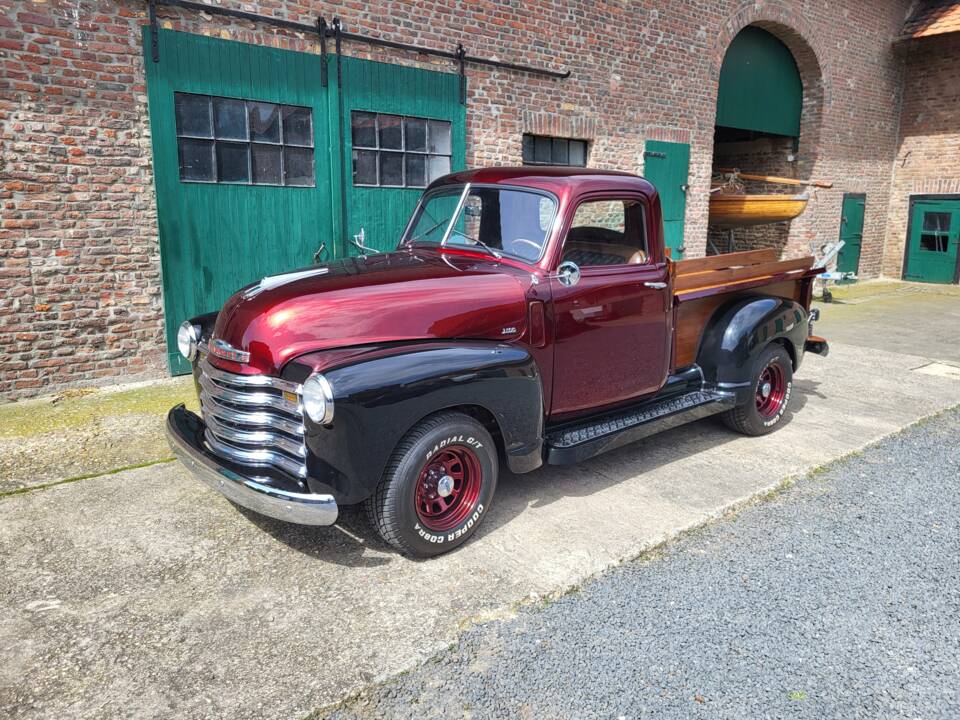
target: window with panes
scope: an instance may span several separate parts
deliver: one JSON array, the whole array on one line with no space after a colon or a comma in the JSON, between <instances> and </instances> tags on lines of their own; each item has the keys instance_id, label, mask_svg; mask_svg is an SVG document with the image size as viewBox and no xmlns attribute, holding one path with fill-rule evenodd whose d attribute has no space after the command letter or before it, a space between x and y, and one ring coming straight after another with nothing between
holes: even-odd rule
<instances>
[{"instance_id":1,"label":"window with panes","mask_svg":"<svg viewBox=\"0 0 960 720\"><path fill-rule=\"evenodd\" d=\"M522 156L524 165L586 166L587 154L587 141L580 139L572 139L529 134L524 134L522 140Z\"/></svg>"},{"instance_id":2,"label":"window with panes","mask_svg":"<svg viewBox=\"0 0 960 720\"><path fill-rule=\"evenodd\" d=\"M452 151L451 122L424 118L357 111L352 111L351 117L353 184L358 186L422 188L434 180L450 172Z\"/></svg>"},{"instance_id":3,"label":"window with panes","mask_svg":"<svg viewBox=\"0 0 960 720\"><path fill-rule=\"evenodd\" d=\"M241 99L177 92L175 96L175 107L180 179L185 182L288 186L315 186L312 109L304 107Z\"/></svg>"}]
</instances>

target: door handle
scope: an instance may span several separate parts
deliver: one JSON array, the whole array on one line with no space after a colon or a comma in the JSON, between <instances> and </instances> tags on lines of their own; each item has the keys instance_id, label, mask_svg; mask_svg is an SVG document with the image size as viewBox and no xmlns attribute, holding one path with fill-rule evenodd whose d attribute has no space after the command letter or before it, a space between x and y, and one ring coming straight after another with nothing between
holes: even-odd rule
<instances>
[{"instance_id":1,"label":"door handle","mask_svg":"<svg viewBox=\"0 0 960 720\"><path fill-rule=\"evenodd\" d=\"M647 288L658 289L663 289L667 287L667 283L663 282L645 282L643 283Z\"/></svg>"},{"instance_id":2,"label":"door handle","mask_svg":"<svg viewBox=\"0 0 960 720\"><path fill-rule=\"evenodd\" d=\"M320 245L316 251L313 256L313 263L315 264L319 263L321 254L325 251L325 241L320 243Z\"/></svg>"}]
</instances>

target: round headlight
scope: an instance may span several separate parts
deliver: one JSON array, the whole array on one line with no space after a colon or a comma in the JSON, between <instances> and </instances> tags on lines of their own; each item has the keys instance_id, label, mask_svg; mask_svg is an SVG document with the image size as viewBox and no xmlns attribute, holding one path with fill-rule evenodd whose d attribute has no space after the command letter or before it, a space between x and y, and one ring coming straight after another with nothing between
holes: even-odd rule
<instances>
[{"instance_id":1,"label":"round headlight","mask_svg":"<svg viewBox=\"0 0 960 720\"><path fill-rule=\"evenodd\" d=\"M199 328L188 321L184 321L180 326L177 335L177 343L179 351L187 360L193 361L196 356L200 335Z\"/></svg>"},{"instance_id":2,"label":"round headlight","mask_svg":"<svg viewBox=\"0 0 960 720\"><path fill-rule=\"evenodd\" d=\"M334 408L332 387L326 378L319 374L313 374L302 384L302 400L304 410L311 420L318 424L329 425L333 418Z\"/></svg>"}]
</instances>

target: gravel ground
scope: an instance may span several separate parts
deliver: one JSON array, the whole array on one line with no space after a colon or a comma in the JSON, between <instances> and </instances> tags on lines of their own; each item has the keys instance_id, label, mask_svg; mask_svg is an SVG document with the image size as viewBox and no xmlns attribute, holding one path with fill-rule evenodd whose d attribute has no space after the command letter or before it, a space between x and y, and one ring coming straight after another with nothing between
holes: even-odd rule
<instances>
[{"instance_id":1,"label":"gravel ground","mask_svg":"<svg viewBox=\"0 0 960 720\"><path fill-rule=\"evenodd\" d=\"M540 608L525 610L510 620L479 626L465 633L456 646L408 675L369 690L327 716L338 718L555 718L798 718L960 718L960 511L956 497L960 465L960 411L953 410L804 479L777 497L670 544L666 549L600 577L579 592Z\"/></svg>"}]
</instances>

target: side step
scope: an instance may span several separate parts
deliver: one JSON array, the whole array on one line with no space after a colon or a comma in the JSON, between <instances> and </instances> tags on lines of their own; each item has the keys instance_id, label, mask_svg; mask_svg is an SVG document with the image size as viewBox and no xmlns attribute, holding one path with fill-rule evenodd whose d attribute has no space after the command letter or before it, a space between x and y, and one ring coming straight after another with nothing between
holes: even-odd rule
<instances>
[{"instance_id":1,"label":"side step","mask_svg":"<svg viewBox=\"0 0 960 720\"><path fill-rule=\"evenodd\" d=\"M577 463L601 453L657 433L731 408L735 406L735 394L709 390L698 390L668 399L660 400L655 399L633 408L621 409L609 414L583 421L560 426L548 431L546 439L546 461L556 465Z\"/></svg>"}]
</instances>

